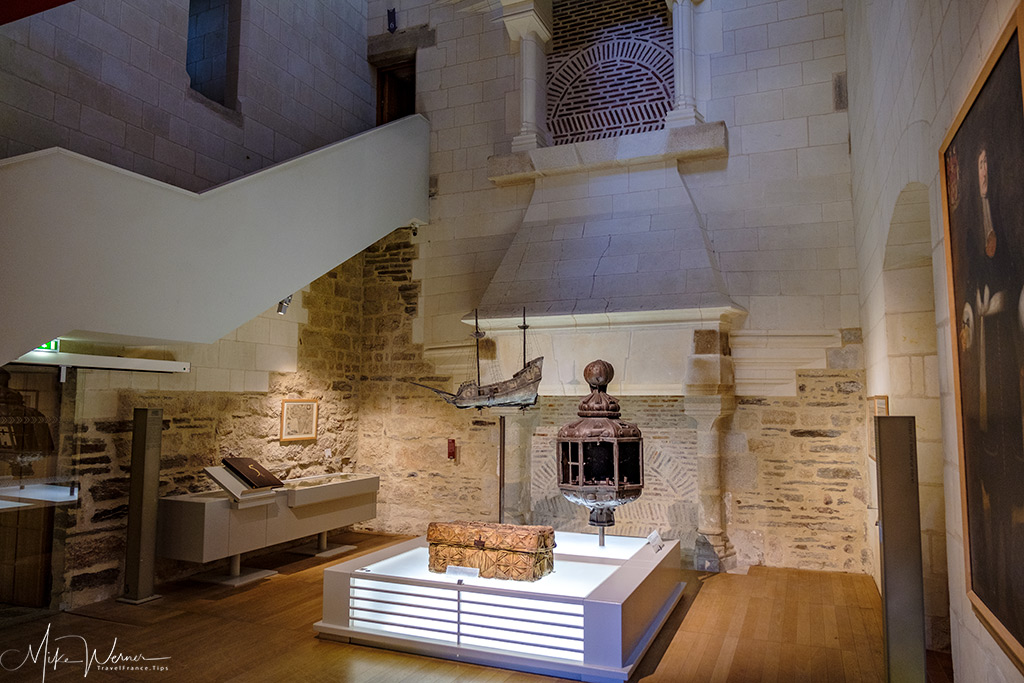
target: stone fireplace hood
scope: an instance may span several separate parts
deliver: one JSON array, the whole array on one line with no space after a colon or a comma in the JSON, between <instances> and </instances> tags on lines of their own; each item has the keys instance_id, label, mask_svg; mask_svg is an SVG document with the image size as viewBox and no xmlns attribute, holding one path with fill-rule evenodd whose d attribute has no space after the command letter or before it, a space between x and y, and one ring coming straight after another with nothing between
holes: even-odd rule
<instances>
[{"instance_id":1,"label":"stone fireplace hood","mask_svg":"<svg viewBox=\"0 0 1024 683\"><path fill-rule=\"evenodd\" d=\"M586 363L600 356L623 370L612 389L623 394L678 393L682 390L686 351L691 347L693 329L728 330L746 311L729 298L709 236L678 167L680 161L708 160L728 156L725 123L718 122L533 150L491 159L491 180L500 185L533 181L536 187L522 225L482 297L478 310L480 325L497 341L498 362L505 373L524 361L520 326L524 307L530 327L527 355L545 355L542 395L579 394L579 374ZM474 324L471 311L464 322Z\"/></svg>"}]
</instances>

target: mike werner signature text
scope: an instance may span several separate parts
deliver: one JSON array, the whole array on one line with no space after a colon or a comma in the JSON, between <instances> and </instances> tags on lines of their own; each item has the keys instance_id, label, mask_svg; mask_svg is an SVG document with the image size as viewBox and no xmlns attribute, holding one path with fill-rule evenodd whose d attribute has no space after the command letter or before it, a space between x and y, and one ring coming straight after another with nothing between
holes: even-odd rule
<instances>
[{"instance_id":1,"label":"mike werner signature text","mask_svg":"<svg viewBox=\"0 0 1024 683\"><path fill-rule=\"evenodd\" d=\"M56 671L59 665L81 666L85 678L92 670L103 671L168 671L168 666L154 663L171 659L168 657L147 657L140 654L125 654L117 651L117 639L115 638L109 650L102 656L96 648L90 649L88 643L84 637L77 635L67 635L51 637L51 628L52 624L48 624L46 631L37 646L28 645L24 651L16 649L8 649L0 653L0 667L7 671L16 671L28 666L42 666L42 680L45 682L47 671Z\"/></svg>"}]
</instances>

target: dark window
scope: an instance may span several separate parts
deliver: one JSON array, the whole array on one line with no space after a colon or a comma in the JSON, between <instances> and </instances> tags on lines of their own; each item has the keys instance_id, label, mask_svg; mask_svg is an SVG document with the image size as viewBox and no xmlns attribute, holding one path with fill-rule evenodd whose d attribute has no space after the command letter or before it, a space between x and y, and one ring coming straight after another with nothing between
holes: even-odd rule
<instances>
[{"instance_id":1,"label":"dark window","mask_svg":"<svg viewBox=\"0 0 1024 683\"><path fill-rule=\"evenodd\" d=\"M615 484L614 446L613 442L583 442L583 471L584 485L591 486L596 485Z\"/></svg>"},{"instance_id":2,"label":"dark window","mask_svg":"<svg viewBox=\"0 0 1024 683\"><path fill-rule=\"evenodd\" d=\"M619 443L619 474L620 484L629 484L633 485L642 484L641 469L641 453L640 442L628 442L624 441Z\"/></svg>"},{"instance_id":3,"label":"dark window","mask_svg":"<svg viewBox=\"0 0 1024 683\"><path fill-rule=\"evenodd\" d=\"M377 71L377 124L381 125L415 113L415 58L385 67L379 67Z\"/></svg>"},{"instance_id":4,"label":"dark window","mask_svg":"<svg viewBox=\"0 0 1024 683\"><path fill-rule=\"evenodd\" d=\"M238 29L241 0L190 0L186 68L190 77L190 87L212 101L234 108L237 94Z\"/></svg>"}]
</instances>

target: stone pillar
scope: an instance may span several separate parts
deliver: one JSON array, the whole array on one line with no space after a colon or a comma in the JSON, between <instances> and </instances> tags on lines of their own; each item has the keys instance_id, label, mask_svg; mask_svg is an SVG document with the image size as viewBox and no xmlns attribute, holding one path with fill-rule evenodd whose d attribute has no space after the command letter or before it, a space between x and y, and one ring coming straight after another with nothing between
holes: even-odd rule
<instances>
[{"instance_id":1,"label":"stone pillar","mask_svg":"<svg viewBox=\"0 0 1024 683\"><path fill-rule=\"evenodd\" d=\"M693 343L688 357L684 382L685 412L697 422L697 474L698 494L697 545L695 553L695 569L722 572L735 565L735 553L728 540L723 498L722 475L722 444L724 432L735 409L734 384L731 354L729 350L727 333L716 329L699 329L694 331Z\"/></svg>"},{"instance_id":2,"label":"stone pillar","mask_svg":"<svg viewBox=\"0 0 1024 683\"><path fill-rule=\"evenodd\" d=\"M551 38L552 13L550 0L501 0L503 13L502 18L511 39L520 42L520 107L521 117L520 132L512 140L512 152L519 152L550 145L550 138L546 124L546 47Z\"/></svg>"},{"instance_id":3,"label":"stone pillar","mask_svg":"<svg viewBox=\"0 0 1024 683\"><path fill-rule=\"evenodd\" d=\"M694 6L700 4L703 0L666 0L672 17L673 33L674 76L675 99L672 110L667 114L665 124L667 128L673 128L696 124L704 121L703 117L697 109L696 102L695 67L693 31L693 14Z\"/></svg>"}]
</instances>

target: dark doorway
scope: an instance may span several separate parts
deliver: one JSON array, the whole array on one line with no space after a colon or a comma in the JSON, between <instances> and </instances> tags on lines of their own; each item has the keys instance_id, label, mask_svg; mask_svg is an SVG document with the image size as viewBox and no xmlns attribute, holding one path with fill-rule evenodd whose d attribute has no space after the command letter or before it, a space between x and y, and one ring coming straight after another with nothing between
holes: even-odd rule
<instances>
[{"instance_id":1,"label":"dark doorway","mask_svg":"<svg viewBox=\"0 0 1024 683\"><path fill-rule=\"evenodd\" d=\"M415 58L385 67L379 67L377 71L377 126L415 113Z\"/></svg>"}]
</instances>

